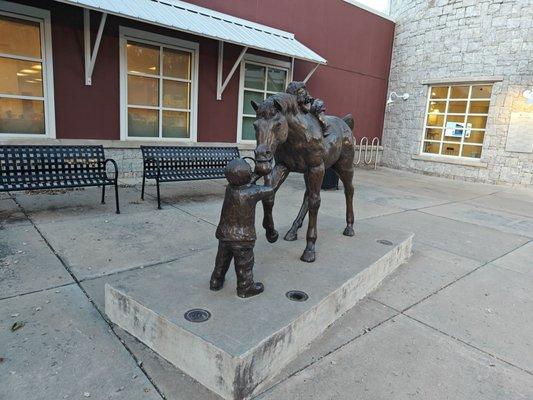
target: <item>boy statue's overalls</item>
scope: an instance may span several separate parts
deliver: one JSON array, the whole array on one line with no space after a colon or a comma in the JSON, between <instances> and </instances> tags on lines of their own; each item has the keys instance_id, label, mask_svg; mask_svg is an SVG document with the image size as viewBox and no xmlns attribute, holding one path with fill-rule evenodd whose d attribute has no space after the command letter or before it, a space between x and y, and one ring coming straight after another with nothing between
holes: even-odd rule
<instances>
[{"instance_id":1,"label":"boy statue's overalls","mask_svg":"<svg viewBox=\"0 0 533 400\"><path fill-rule=\"evenodd\" d=\"M254 296L264 291L263 283L253 281L254 254L253 250L256 238L255 225L255 210L257 202L265 199L274 193L272 188L268 186L262 186L251 183L253 175L250 165L242 159L234 159L226 166L225 174L229 184L226 189L220 221L216 231L216 237L219 241L219 245L215 263L215 267L210 280L210 289L216 291L223 287L225 276L233 258L237 277L237 295L244 298Z\"/></svg>"},{"instance_id":2,"label":"boy statue's overalls","mask_svg":"<svg viewBox=\"0 0 533 400\"><path fill-rule=\"evenodd\" d=\"M295 95L299 106L302 112L306 113L310 113L318 119L322 129L323 135L325 137L329 135L329 126L325 114L326 110L324 102L320 99L313 98L309 93L304 82L300 82L294 81L289 84L286 91L289 94Z\"/></svg>"}]
</instances>

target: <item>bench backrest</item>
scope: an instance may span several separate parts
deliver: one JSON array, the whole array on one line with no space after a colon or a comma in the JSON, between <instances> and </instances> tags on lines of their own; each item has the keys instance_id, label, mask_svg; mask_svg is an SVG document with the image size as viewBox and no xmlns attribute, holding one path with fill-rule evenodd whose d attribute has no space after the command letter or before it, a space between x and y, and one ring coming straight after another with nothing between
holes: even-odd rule
<instances>
[{"instance_id":1,"label":"bench backrest","mask_svg":"<svg viewBox=\"0 0 533 400\"><path fill-rule=\"evenodd\" d=\"M58 181L66 178L71 179L84 179L102 176L105 172L105 159L103 146L43 145L0 145L0 187L13 190L23 189L31 182L43 182Z\"/></svg>"},{"instance_id":2,"label":"bench backrest","mask_svg":"<svg viewBox=\"0 0 533 400\"><path fill-rule=\"evenodd\" d=\"M145 176L152 178L156 176L159 166L161 176L172 175L177 180L213 179L224 178L224 170L228 162L241 156L237 147L206 147L172 146L141 146L143 156Z\"/></svg>"}]
</instances>

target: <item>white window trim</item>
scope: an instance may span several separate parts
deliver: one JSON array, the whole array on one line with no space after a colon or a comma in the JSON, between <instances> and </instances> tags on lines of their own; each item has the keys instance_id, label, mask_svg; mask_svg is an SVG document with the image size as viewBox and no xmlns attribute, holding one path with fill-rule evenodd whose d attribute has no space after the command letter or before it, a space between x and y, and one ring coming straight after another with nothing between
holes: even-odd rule
<instances>
[{"instance_id":1,"label":"white window trim","mask_svg":"<svg viewBox=\"0 0 533 400\"><path fill-rule=\"evenodd\" d=\"M119 32L120 60L120 135L121 141L146 141L177 142L186 142L188 143L197 141L198 98L199 74L199 43L187 41L180 39L148 32L131 28L120 26ZM178 50L184 50L192 53L191 83L192 87L191 94L190 138L174 138L132 137L128 137L128 118L127 85L126 44L127 40L131 40L143 43L159 46L164 46Z\"/></svg>"},{"instance_id":2,"label":"white window trim","mask_svg":"<svg viewBox=\"0 0 533 400\"><path fill-rule=\"evenodd\" d=\"M242 126L243 114L244 92L245 66L246 63L250 63L267 67L275 67L282 68L287 70L287 77L286 86L292 78L292 63L286 61L269 58L252 54L247 54L243 59L240 66L239 94L238 105L237 137L237 143L246 144L255 144L257 140L248 140L242 139Z\"/></svg>"},{"instance_id":3,"label":"white window trim","mask_svg":"<svg viewBox=\"0 0 533 400\"><path fill-rule=\"evenodd\" d=\"M448 109L448 104L450 100L455 101L465 100L467 102L465 116L465 122L469 116L484 116L488 118L490 114L491 101L492 97L488 98L472 99L472 88L475 86L483 86L494 82L482 82L472 81L474 82L450 83L433 83L428 85L426 109L424 115L424 120L421 141L418 155L426 159L440 159L444 161L449 160L456 160L465 161L471 163L482 163L484 145L487 134L487 125L484 129L474 128L471 130L484 132L483 142L479 144L473 143L464 143L464 135L460 142L452 142L446 143L444 136L438 141L425 139L426 131L429 128L436 128L433 126L428 126L427 121L431 101L445 101ZM451 89L448 89L448 93L446 99L431 99L431 92L432 88L438 86L446 86L450 87L457 86L469 86L468 98L463 99L455 98L450 98L451 93ZM487 114L483 114L469 113L471 100L478 101L489 101L489 110ZM464 144L475 146L481 148L481 157L479 158L461 156ZM459 156L441 154L442 148L446 144L459 144ZM439 154L424 152L424 142L439 143ZM445 123L448 115L463 115L463 113L448 113L447 108L444 113L439 113L444 116ZM444 135L445 126L442 127L442 135Z\"/></svg>"},{"instance_id":4,"label":"white window trim","mask_svg":"<svg viewBox=\"0 0 533 400\"><path fill-rule=\"evenodd\" d=\"M0 139L14 138L18 139L25 138L29 139L38 138L45 138L56 139L55 113L53 63L51 23L50 11L42 9L9 2L0 0L0 14L24 20L39 22L41 27L41 42L43 77L43 86L45 122L45 134L0 133ZM18 98L22 98L25 96L14 96Z\"/></svg>"}]
</instances>

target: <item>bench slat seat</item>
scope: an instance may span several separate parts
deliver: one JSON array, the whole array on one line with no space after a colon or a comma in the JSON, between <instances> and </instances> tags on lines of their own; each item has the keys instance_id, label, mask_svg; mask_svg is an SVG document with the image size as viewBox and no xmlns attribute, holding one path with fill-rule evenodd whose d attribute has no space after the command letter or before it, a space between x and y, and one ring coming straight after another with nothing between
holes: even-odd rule
<instances>
[{"instance_id":1,"label":"bench slat seat","mask_svg":"<svg viewBox=\"0 0 533 400\"><path fill-rule=\"evenodd\" d=\"M220 179L225 177L224 170L228 162L241 156L237 147L199 147L177 146L141 146L143 157L143 180L141 197L144 198L145 179L155 179L156 181L158 196L158 208L161 208L160 200L159 187L159 182L171 182L216 179Z\"/></svg>"},{"instance_id":2,"label":"bench slat seat","mask_svg":"<svg viewBox=\"0 0 533 400\"><path fill-rule=\"evenodd\" d=\"M77 187L102 186L102 203L105 197L105 186L115 185L117 212L119 214L118 193L118 172L116 162L110 159L106 161L103 146L43 145L1 145L0 150L0 192L72 188ZM115 175L112 179L107 175L106 166L110 162L115 166Z\"/></svg>"}]
</instances>

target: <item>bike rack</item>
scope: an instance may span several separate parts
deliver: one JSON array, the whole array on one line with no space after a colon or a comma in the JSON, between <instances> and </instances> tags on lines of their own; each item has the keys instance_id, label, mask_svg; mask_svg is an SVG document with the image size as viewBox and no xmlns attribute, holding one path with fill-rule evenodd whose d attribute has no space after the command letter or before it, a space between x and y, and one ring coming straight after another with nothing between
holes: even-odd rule
<instances>
[{"instance_id":1,"label":"bike rack","mask_svg":"<svg viewBox=\"0 0 533 400\"><path fill-rule=\"evenodd\" d=\"M374 164L374 169L377 169L377 165L379 160L379 153L380 143L379 138L375 137L370 143L368 137L362 137L358 145L358 153L357 158L354 164L357 165L366 165L366 166ZM357 142L355 145L357 146Z\"/></svg>"}]
</instances>

